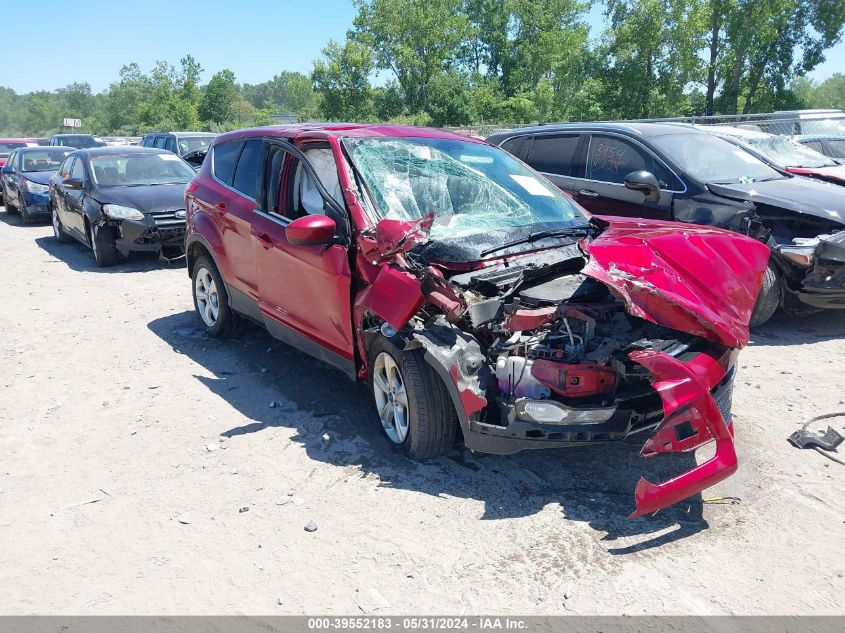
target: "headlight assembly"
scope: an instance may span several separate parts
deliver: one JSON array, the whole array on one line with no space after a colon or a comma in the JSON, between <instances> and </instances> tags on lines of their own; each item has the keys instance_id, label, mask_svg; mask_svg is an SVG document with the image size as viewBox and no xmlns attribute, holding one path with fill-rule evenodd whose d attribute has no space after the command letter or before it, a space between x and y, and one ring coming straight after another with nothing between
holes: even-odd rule
<instances>
[{"instance_id":1,"label":"headlight assembly","mask_svg":"<svg viewBox=\"0 0 845 633\"><path fill-rule=\"evenodd\" d=\"M105 204L103 207L103 211L106 216L112 219L123 220L141 220L144 218L144 214L136 208L113 204Z\"/></svg>"},{"instance_id":2,"label":"headlight assembly","mask_svg":"<svg viewBox=\"0 0 845 633\"><path fill-rule=\"evenodd\" d=\"M27 180L24 181L24 186L30 193L35 194L42 194L49 193L49 186L37 183Z\"/></svg>"}]
</instances>

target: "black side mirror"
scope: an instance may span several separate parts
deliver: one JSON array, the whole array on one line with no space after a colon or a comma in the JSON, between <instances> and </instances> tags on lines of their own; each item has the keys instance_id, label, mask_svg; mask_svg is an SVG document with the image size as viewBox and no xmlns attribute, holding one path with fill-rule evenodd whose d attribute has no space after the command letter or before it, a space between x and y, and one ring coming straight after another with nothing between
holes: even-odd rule
<instances>
[{"instance_id":1,"label":"black side mirror","mask_svg":"<svg viewBox=\"0 0 845 633\"><path fill-rule=\"evenodd\" d=\"M82 190L84 186L83 180L79 178L71 178L64 181L63 184L66 189L73 190Z\"/></svg>"},{"instance_id":2,"label":"black side mirror","mask_svg":"<svg viewBox=\"0 0 845 633\"><path fill-rule=\"evenodd\" d=\"M0 171L4 174L12 174L14 173L14 169L12 165L8 164L5 164Z\"/></svg>"},{"instance_id":3,"label":"black side mirror","mask_svg":"<svg viewBox=\"0 0 845 633\"><path fill-rule=\"evenodd\" d=\"M660 185L654 174L645 170L641 170L629 173L625 178L624 183L625 187L632 190L642 192L645 196L645 201L656 202L660 200Z\"/></svg>"}]
</instances>

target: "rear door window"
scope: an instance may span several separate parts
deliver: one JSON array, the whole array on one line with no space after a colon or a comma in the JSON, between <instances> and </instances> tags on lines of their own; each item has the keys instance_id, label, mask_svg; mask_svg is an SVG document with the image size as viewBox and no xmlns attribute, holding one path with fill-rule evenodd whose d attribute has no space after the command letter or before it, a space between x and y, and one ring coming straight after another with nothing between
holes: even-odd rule
<instances>
[{"instance_id":1,"label":"rear door window","mask_svg":"<svg viewBox=\"0 0 845 633\"><path fill-rule=\"evenodd\" d=\"M165 141L165 146L163 147L167 150L176 153L176 141L174 137L167 137Z\"/></svg>"},{"instance_id":2,"label":"rear door window","mask_svg":"<svg viewBox=\"0 0 845 633\"><path fill-rule=\"evenodd\" d=\"M526 162L535 169L541 172L564 176L571 175L573 159L581 136L577 134L569 135L551 135L535 136Z\"/></svg>"},{"instance_id":3,"label":"rear door window","mask_svg":"<svg viewBox=\"0 0 845 633\"><path fill-rule=\"evenodd\" d=\"M213 174L219 181L229 186L232 186L236 162L241 149L242 143L239 141L233 141L215 146L213 153Z\"/></svg>"},{"instance_id":4,"label":"rear door window","mask_svg":"<svg viewBox=\"0 0 845 633\"><path fill-rule=\"evenodd\" d=\"M594 134L591 138L587 156L586 173L586 179L617 184L624 184L625 177L632 172L643 170L653 173L659 182L662 189L672 189L674 180L666 167L643 148L620 137Z\"/></svg>"},{"instance_id":5,"label":"rear door window","mask_svg":"<svg viewBox=\"0 0 845 633\"><path fill-rule=\"evenodd\" d=\"M233 187L246 196L255 199L257 193L259 169L262 152L262 140L248 140L244 145L243 149L238 160L233 181Z\"/></svg>"},{"instance_id":6,"label":"rear door window","mask_svg":"<svg viewBox=\"0 0 845 633\"><path fill-rule=\"evenodd\" d=\"M166 137L162 136L157 136L155 139L154 146L155 148L164 149L166 140Z\"/></svg>"}]
</instances>

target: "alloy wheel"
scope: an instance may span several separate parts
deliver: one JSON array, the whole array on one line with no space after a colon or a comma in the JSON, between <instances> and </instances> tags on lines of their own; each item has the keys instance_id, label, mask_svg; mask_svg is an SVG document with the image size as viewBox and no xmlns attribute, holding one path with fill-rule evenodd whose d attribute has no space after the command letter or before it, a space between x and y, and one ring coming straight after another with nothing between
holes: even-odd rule
<instances>
[{"instance_id":1,"label":"alloy wheel","mask_svg":"<svg viewBox=\"0 0 845 633\"><path fill-rule=\"evenodd\" d=\"M214 327L218 321L220 307L218 290L214 279L210 271L203 267L198 270L196 277L194 288L197 310L206 326L210 327Z\"/></svg>"},{"instance_id":2,"label":"alloy wheel","mask_svg":"<svg viewBox=\"0 0 845 633\"><path fill-rule=\"evenodd\" d=\"M409 410L407 393L405 383L399 367L393 357L385 352L381 352L376 358L373 368L373 386L374 396L381 423L388 438L395 444L403 444L408 434Z\"/></svg>"}]
</instances>

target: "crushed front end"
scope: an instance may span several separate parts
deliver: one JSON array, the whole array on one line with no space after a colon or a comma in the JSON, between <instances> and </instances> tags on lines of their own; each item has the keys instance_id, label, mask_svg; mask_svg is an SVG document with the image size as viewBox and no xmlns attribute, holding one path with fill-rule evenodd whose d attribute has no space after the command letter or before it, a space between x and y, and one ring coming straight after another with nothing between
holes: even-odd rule
<instances>
[{"instance_id":1,"label":"crushed front end","mask_svg":"<svg viewBox=\"0 0 845 633\"><path fill-rule=\"evenodd\" d=\"M174 259L184 255L184 239L186 224L186 215L184 209L174 209L145 213L143 219L136 220L130 219L113 219L103 215L101 221L105 226L110 226L115 233L117 249L124 255L132 251L158 252L164 259Z\"/></svg>"},{"instance_id":2,"label":"crushed front end","mask_svg":"<svg viewBox=\"0 0 845 633\"><path fill-rule=\"evenodd\" d=\"M785 264L795 270L794 276L801 280L800 285L794 288L788 285L785 290L792 306L816 309L845 309L845 230L832 234L827 234L812 238L795 238L792 244L779 246L775 249Z\"/></svg>"},{"instance_id":3,"label":"crushed front end","mask_svg":"<svg viewBox=\"0 0 845 633\"><path fill-rule=\"evenodd\" d=\"M388 257L356 303L362 337L387 329L407 349L423 349L427 360L444 380L458 414L465 445L472 450L494 454L621 440L635 433L652 431L642 450L645 458L666 452L689 452L715 440L715 457L671 480L655 484L643 479L637 484L635 516L654 512L695 494L732 474L738 468L732 434L731 403L737 352L748 340L747 325L768 257L768 249L757 242L715 229L680 229L675 225L607 223L599 220L597 238L502 260L459 272L404 252L411 246L380 248ZM369 245L368 261L374 262L377 239ZM419 232L418 224L406 229Z\"/></svg>"}]
</instances>

